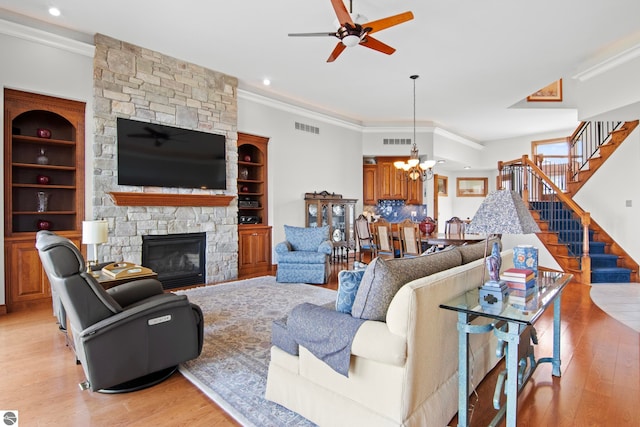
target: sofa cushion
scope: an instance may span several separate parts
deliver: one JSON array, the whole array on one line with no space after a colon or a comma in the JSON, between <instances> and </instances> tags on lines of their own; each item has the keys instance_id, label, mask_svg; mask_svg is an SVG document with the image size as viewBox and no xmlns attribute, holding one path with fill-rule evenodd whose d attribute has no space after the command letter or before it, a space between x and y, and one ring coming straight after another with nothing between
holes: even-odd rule
<instances>
[{"instance_id":1,"label":"sofa cushion","mask_svg":"<svg viewBox=\"0 0 640 427\"><path fill-rule=\"evenodd\" d=\"M356 270L343 270L338 273L338 291L336 301L336 311L350 314L360 284L366 270L364 269L360 269Z\"/></svg>"},{"instance_id":2,"label":"sofa cushion","mask_svg":"<svg viewBox=\"0 0 640 427\"><path fill-rule=\"evenodd\" d=\"M366 269L355 298L352 310L352 316L370 320L385 321L388 307L396 293L404 284L419 278L461 265L462 259L459 251L455 249L412 258L385 260L377 257Z\"/></svg>"},{"instance_id":3,"label":"sofa cushion","mask_svg":"<svg viewBox=\"0 0 640 427\"><path fill-rule=\"evenodd\" d=\"M286 239L294 251L317 251L322 242L329 239L329 226L317 227L297 227L286 225L284 225Z\"/></svg>"},{"instance_id":4,"label":"sofa cushion","mask_svg":"<svg viewBox=\"0 0 640 427\"><path fill-rule=\"evenodd\" d=\"M471 244L464 245L458 247L462 257L462 264L466 264L468 263L484 257L485 253L486 244L486 240L484 240L479 242ZM493 242L497 242L501 251L502 246L500 238L490 238L489 241L487 256L491 254L491 249L493 246Z\"/></svg>"}]
</instances>

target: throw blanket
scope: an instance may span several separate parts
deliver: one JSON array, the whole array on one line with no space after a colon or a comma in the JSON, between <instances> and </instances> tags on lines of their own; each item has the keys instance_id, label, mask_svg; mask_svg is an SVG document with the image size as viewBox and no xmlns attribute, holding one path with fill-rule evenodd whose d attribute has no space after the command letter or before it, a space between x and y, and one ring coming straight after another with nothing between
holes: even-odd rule
<instances>
[{"instance_id":1,"label":"throw blanket","mask_svg":"<svg viewBox=\"0 0 640 427\"><path fill-rule=\"evenodd\" d=\"M308 303L303 303L293 308L287 320L287 329L291 337L300 345L308 349L313 355L326 363L337 372L347 377L349 368L352 342L357 331L365 320L353 317L349 314L338 312L332 309Z\"/></svg>"}]
</instances>

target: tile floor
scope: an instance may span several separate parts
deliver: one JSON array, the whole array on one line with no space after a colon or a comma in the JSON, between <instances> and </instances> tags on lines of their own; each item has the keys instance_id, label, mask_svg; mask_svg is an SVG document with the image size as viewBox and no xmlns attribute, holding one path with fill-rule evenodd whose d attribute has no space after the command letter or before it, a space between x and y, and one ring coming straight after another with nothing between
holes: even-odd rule
<instances>
[{"instance_id":1,"label":"tile floor","mask_svg":"<svg viewBox=\"0 0 640 427\"><path fill-rule=\"evenodd\" d=\"M624 284L614 283L598 283L592 285L590 295L593 302L601 309L612 317L640 333L640 283L628 283Z\"/></svg>"}]
</instances>

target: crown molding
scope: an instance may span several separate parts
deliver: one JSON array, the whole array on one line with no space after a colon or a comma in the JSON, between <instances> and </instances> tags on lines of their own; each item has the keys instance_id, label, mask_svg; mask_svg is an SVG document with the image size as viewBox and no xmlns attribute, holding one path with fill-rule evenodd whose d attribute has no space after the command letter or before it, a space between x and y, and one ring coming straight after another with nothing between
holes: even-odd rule
<instances>
[{"instance_id":1,"label":"crown molding","mask_svg":"<svg viewBox=\"0 0 640 427\"><path fill-rule=\"evenodd\" d=\"M0 19L0 34L3 34L28 41L34 42L51 47L67 51L73 53L93 58L94 56L95 47L91 44L82 42L41 30L27 26L2 19Z\"/></svg>"},{"instance_id":2,"label":"crown molding","mask_svg":"<svg viewBox=\"0 0 640 427\"><path fill-rule=\"evenodd\" d=\"M620 66L630 61L640 57L640 44L628 49L580 72L574 75L573 78L581 82L583 82L595 77Z\"/></svg>"},{"instance_id":3,"label":"crown molding","mask_svg":"<svg viewBox=\"0 0 640 427\"><path fill-rule=\"evenodd\" d=\"M361 125L344 120L329 116L329 115L281 101L243 89L238 88L237 93L238 99L242 99L254 102L274 108L283 111L312 119L318 121L355 131L362 132L363 128Z\"/></svg>"},{"instance_id":4,"label":"crown molding","mask_svg":"<svg viewBox=\"0 0 640 427\"><path fill-rule=\"evenodd\" d=\"M485 146L476 142L460 136L444 129L440 128L434 128L434 135L435 135L449 139L467 146L480 151L485 149Z\"/></svg>"}]
</instances>

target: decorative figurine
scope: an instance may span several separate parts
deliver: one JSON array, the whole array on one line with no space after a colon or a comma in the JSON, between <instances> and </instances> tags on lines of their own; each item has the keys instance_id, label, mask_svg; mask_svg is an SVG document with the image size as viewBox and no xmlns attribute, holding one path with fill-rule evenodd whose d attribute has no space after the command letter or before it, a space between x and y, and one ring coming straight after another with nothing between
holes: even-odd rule
<instances>
[{"instance_id":1,"label":"decorative figurine","mask_svg":"<svg viewBox=\"0 0 640 427\"><path fill-rule=\"evenodd\" d=\"M489 277L491 282L500 282L500 276L499 278L501 263L501 258L498 243L494 241L491 254L486 260L487 268L489 272Z\"/></svg>"}]
</instances>

